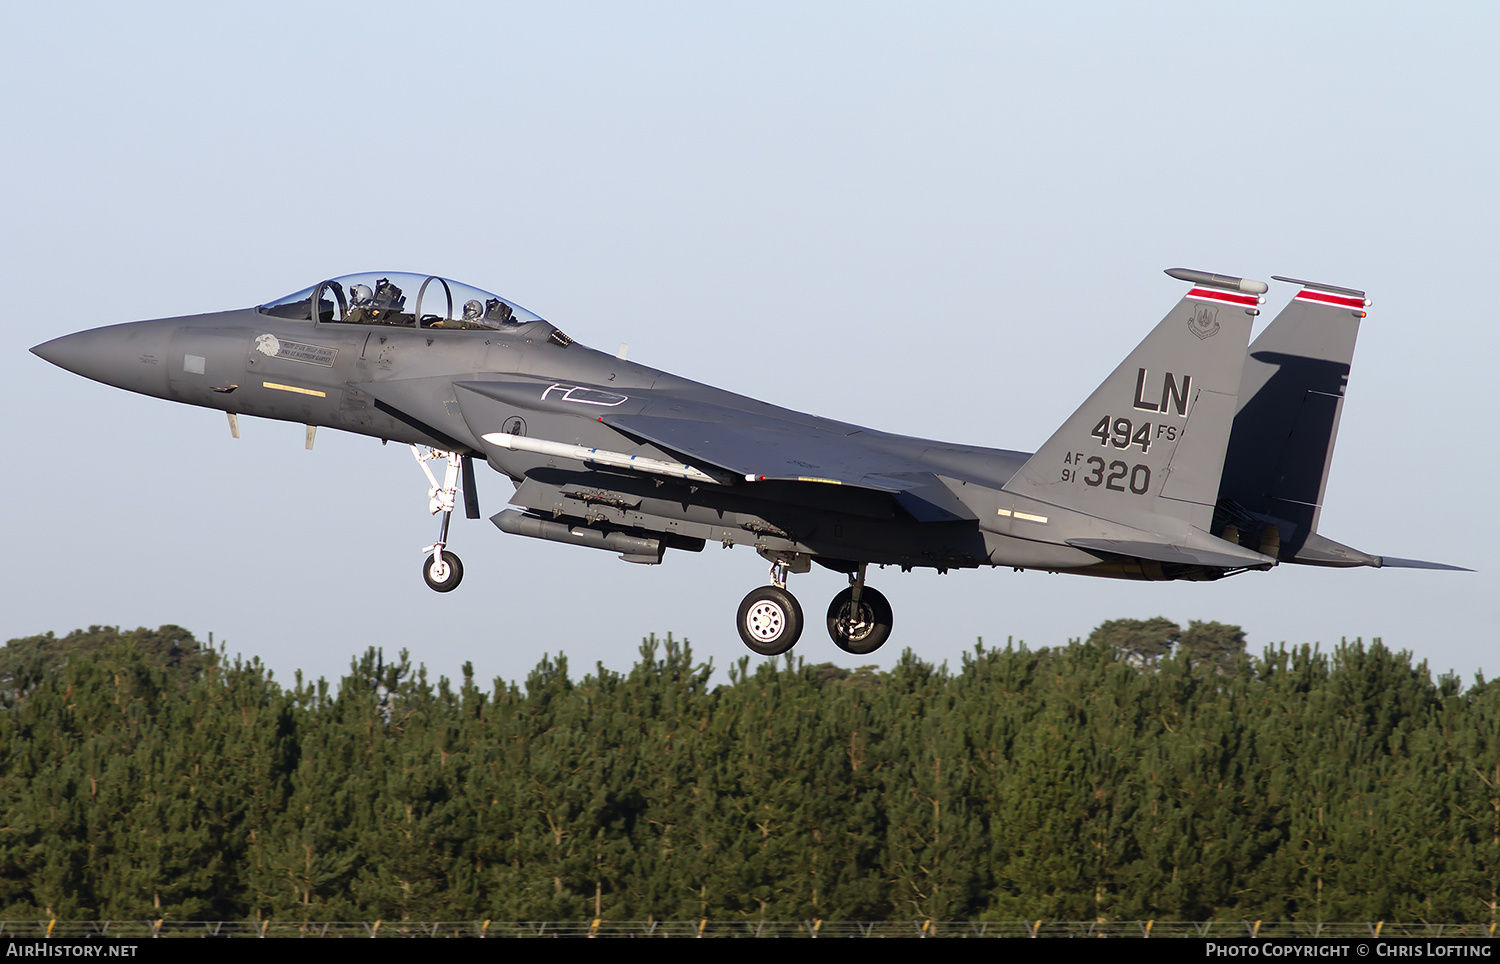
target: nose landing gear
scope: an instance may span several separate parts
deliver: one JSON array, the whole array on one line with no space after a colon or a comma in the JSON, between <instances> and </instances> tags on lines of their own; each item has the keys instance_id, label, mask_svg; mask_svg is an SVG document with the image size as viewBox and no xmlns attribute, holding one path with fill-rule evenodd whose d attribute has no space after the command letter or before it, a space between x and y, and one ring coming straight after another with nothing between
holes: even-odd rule
<instances>
[{"instance_id":1,"label":"nose landing gear","mask_svg":"<svg viewBox=\"0 0 1500 964\"><path fill-rule=\"evenodd\" d=\"M413 443L410 449L431 484L428 494L430 514L442 514L439 537L435 543L422 550L428 555L423 564L423 579L430 588L438 592L448 592L458 587L463 575L463 567L457 555L446 550L451 519L464 458L459 453L428 449L424 451ZM446 458L446 471L441 486L426 463L439 458Z\"/></svg>"}]
</instances>

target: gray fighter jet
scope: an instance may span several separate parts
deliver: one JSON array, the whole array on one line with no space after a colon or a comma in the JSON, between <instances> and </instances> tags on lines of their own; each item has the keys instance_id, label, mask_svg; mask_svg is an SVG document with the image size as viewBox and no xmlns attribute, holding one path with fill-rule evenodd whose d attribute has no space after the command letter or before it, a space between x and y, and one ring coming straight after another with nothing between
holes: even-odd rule
<instances>
[{"instance_id":1,"label":"gray fighter jet","mask_svg":"<svg viewBox=\"0 0 1500 964\"><path fill-rule=\"evenodd\" d=\"M464 570L448 547L450 519L460 490L468 518L480 518L473 462L477 456L515 483L512 505L490 519L507 533L617 552L626 562L658 564L668 549L700 551L710 542L751 546L770 563L770 583L747 594L735 618L741 638L756 653L775 656L796 644L805 618L786 580L817 562L850 578L826 611L829 634L849 654L873 653L891 635L889 601L865 581L869 564L937 568L1003 566L1142 580L1209 580L1275 565L1458 567L1364 554L1316 532L1356 336L1368 303L1362 291L1283 278L1299 292L1251 347L1248 340L1267 284L1200 271L1171 269L1190 290L1035 454L894 435L776 407L586 348L531 311L493 294L436 276L376 272L335 278L255 308L102 327L52 340L31 350L67 370L131 391L225 411L237 437L239 414L306 423L308 448L319 425L409 444L430 483L429 510L442 518L437 541L424 550L423 578L439 593L457 588Z\"/></svg>"}]
</instances>

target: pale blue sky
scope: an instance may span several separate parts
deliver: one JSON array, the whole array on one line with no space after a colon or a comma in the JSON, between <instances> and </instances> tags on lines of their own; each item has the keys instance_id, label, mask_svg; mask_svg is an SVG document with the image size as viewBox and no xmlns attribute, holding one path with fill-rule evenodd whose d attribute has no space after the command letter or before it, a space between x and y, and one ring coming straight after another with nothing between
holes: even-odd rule
<instances>
[{"instance_id":1,"label":"pale blue sky","mask_svg":"<svg viewBox=\"0 0 1500 964\"><path fill-rule=\"evenodd\" d=\"M503 293L601 350L629 342L631 359L795 408L902 433L1027 450L1036 449L1182 294L1160 271L1177 265L1265 279L1277 273L1367 289L1374 304L1361 333L1321 530L1364 551L1471 565L1479 574L1286 567L1208 585L1127 583L1033 572L872 573L895 607L896 630L880 661L888 666L904 647L951 664L976 640L1058 644L1116 616L1239 622L1255 646L1377 635L1444 670L1497 672L1494 486L1497 334L1487 296L1497 261L1498 9L1491 5L1307 4L269 4L234 11L201 4L16 6L7 13L8 54L0 64L0 248L13 338L0 356L1 505L0 638L89 625L180 623L277 669L337 677L365 645L406 646L435 673L523 676L545 652L566 651L575 669L629 666L643 634L675 632L721 667L743 655L732 613L766 568L750 550L669 553L663 567L628 566L610 554L505 536L487 522L454 523L466 583L445 597L420 583L420 549L435 537L421 473L404 449L325 430L305 453L301 426L247 419L233 442L222 414L126 394L49 367L25 349L57 335L102 324L260 303L333 275L375 269L431 271ZM836 651L818 624L842 577L820 570L791 582L813 621L796 652L812 661L861 662ZM479 481L486 516L503 507L511 486L490 472ZM1292 291L1276 284L1263 318L1271 319Z\"/></svg>"}]
</instances>

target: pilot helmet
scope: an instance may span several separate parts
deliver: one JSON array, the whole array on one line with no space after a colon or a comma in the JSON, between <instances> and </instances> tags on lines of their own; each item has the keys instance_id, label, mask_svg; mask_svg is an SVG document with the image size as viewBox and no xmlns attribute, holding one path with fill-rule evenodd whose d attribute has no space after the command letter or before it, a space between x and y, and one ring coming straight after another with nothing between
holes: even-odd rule
<instances>
[{"instance_id":1,"label":"pilot helmet","mask_svg":"<svg viewBox=\"0 0 1500 964\"><path fill-rule=\"evenodd\" d=\"M374 292L368 285L362 284L355 284L350 289L350 294L351 304L355 306L360 306L366 304L372 300L374 296Z\"/></svg>"}]
</instances>

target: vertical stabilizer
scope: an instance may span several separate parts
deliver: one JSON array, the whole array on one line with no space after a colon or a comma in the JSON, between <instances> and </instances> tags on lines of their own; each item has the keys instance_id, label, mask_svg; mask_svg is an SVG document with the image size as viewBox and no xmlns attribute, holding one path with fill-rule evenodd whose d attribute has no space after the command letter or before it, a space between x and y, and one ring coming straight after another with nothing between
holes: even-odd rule
<instances>
[{"instance_id":1,"label":"vertical stabilizer","mask_svg":"<svg viewBox=\"0 0 1500 964\"><path fill-rule=\"evenodd\" d=\"M1149 531L1166 531L1186 524L1205 532L1209 530L1237 399L1252 322L1267 286L1263 282L1174 268L1166 273L1194 285L1178 304L1003 488L1013 493Z\"/></svg>"},{"instance_id":2,"label":"vertical stabilizer","mask_svg":"<svg viewBox=\"0 0 1500 964\"><path fill-rule=\"evenodd\" d=\"M1285 557L1290 557L1317 528L1359 326L1368 304L1363 291L1277 277L1281 281L1302 285L1301 290L1251 346L1245 361L1240 402L1227 452L1220 495L1240 510L1276 520Z\"/></svg>"}]
</instances>

